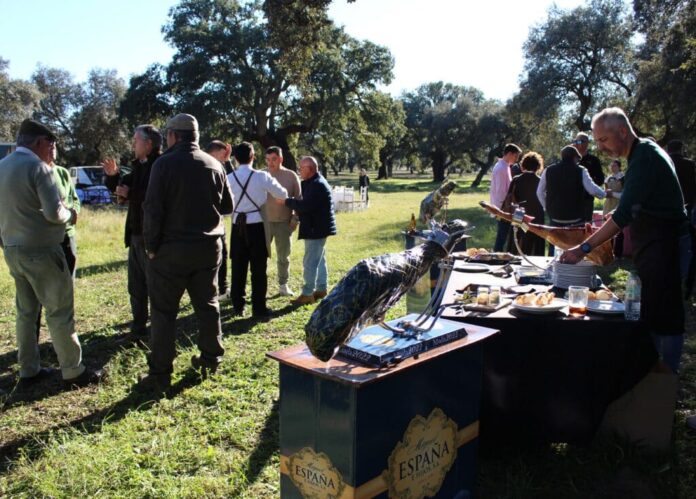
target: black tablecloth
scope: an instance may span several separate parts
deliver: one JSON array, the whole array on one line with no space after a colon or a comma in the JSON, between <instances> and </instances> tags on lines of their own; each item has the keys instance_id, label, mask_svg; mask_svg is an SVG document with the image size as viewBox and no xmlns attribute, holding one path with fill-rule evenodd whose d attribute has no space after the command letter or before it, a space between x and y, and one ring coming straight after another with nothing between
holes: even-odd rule
<instances>
[{"instance_id":1,"label":"black tablecloth","mask_svg":"<svg viewBox=\"0 0 696 499\"><path fill-rule=\"evenodd\" d=\"M595 435L607 406L641 380L656 363L657 354L644 324L617 317L589 315L580 321L561 314L547 315L530 315L507 308L488 315L472 314L464 316L449 312L444 317L498 329L502 332L491 339L484 346L484 368L481 419L481 435L483 443L500 442L587 442ZM512 280L499 279L489 275L455 273L451 277L443 303L451 302L455 291L471 283L510 285Z\"/></svg>"}]
</instances>

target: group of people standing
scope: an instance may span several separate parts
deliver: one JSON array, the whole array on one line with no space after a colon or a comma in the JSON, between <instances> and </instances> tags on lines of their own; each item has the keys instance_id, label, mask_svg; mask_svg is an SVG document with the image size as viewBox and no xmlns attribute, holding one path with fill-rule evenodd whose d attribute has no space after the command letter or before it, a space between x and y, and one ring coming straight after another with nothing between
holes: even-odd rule
<instances>
[{"instance_id":1,"label":"group of people standing","mask_svg":"<svg viewBox=\"0 0 696 499\"><path fill-rule=\"evenodd\" d=\"M522 155L522 150L516 144L506 144L502 157L493 168L490 195L490 203L510 213L514 205L520 205L536 224L544 224L547 217L549 225L557 227L582 226L593 221L594 198L605 199L605 212L613 203L618 203L623 183L623 178L618 160L612 163L612 175L606 179L599 159L588 151L589 136L581 131L571 143L560 150L560 161L544 168L544 159L539 153L532 151ZM545 241L532 233L519 233L515 243L508 222L498 221L494 251L507 251L518 253L518 245L524 255L541 256L545 254ZM549 250L552 255L555 249L551 246Z\"/></svg>"},{"instance_id":2,"label":"group of people standing","mask_svg":"<svg viewBox=\"0 0 696 499\"><path fill-rule=\"evenodd\" d=\"M167 148L163 153L163 135L154 125L138 125L133 136L133 159L128 172L122 171L116 160L106 159L102 164L106 175L105 184L116 196L118 202L128 205L125 227L125 244L128 249L128 289L133 319L127 341L149 345L148 373L139 380L138 390L166 389L170 384L175 354L175 323L183 293L187 290L199 325L198 354L192 357L191 365L203 374L216 371L224 353L218 297L229 295L236 315L244 314L246 275L251 269L251 301L253 318L268 318L266 261L273 241L278 255L279 295L292 296L288 281L292 235L299 223L299 238L305 240L304 283L301 294L291 301L298 306L326 297L328 285L325 245L327 237L337 233L330 186L318 172L317 160L308 155L299 159L300 177L282 166L282 150L274 146L266 150L267 171L254 170L254 146L246 141L234 148L220 141L213 141L205 152L200 148L198 122L192 115L180 114L168 120L164 132ZM42 305L64 379L69 386L80 386L101 380L104 371L86 369L82 361L80 343L75 333L73 284L75 247L73 230L79 208L68 189L71 180L51 165L54 158L57 136L41 123L26 119L19 128L17 151L0 162L0 241L17 290L17 332L20 383L32 383L47 376L51 370L41 367L38 350L37 321ZM227 252L224 216L232 216L229 253L232 261L231 287L227 294L226 270L220 271ZM230 159L233 154L239 166L233 169ZM146 326L151 314L151 328Z\"/></svg>"}]
</instances>

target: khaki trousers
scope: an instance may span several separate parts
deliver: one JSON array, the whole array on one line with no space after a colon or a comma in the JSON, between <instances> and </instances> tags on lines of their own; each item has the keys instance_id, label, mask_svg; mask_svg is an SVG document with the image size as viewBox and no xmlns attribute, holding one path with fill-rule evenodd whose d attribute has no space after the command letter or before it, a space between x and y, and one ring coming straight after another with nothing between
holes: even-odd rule
<instances>
[{"instance_id":1,"label":"khaki trousers","mask_svg":"<svg viewBox=\"0 0 696 499\"><path fill-rule=\"evenodd\" d=\"M4 252L6 263L15 282L16 292L16 331L20 377L25 378L35 376L41 368L36 328L36 320L41 304L45 311L45 317L64 380L71 379L80 375L86 369L82 363L80 343L75 332L74 313L73 280L63 251L59 245L47 247L5 247Z\"/></svg>"},{"instance_id":2,"label":"khaki trousers","mask_svg":"<svg viewBox=\"0 0 696 499\"><path fill-rule=\"evenodd\" d=\"M291 240L292 232L290 229L289 222L267 222L268 230L267 236L269 244L275 240L275 246L277 262L278 282L281 286L288 283L289 275L289 258L291 251Z\"/></svg>"}]
</instances>

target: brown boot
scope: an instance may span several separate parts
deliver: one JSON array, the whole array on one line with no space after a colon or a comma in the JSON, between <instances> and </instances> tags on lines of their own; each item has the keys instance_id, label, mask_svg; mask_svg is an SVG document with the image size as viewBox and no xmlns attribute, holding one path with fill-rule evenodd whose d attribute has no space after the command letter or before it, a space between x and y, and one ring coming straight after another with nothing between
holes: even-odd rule
<instances>
[{"instance_id":1,"label":"brown boot","mask_svg":"<svg viewBox=\"0 0 696 499\"><path fill-rule=\"evenodd\" d=\"M308 304L311 304L315 302L315 299L313 295L300 295L297 297L289 302L293 305L300 306Z\"/></svg>"},{"instance_id":2,"label":"brown boot","mask_svg":"<svg viewBox=\"0 0 696 499\"><path fill-rule=\"evenodd\" d=\"M319 290L321 291L316 291L313 293L313 297L315 300L319 300L322 299L327 296L327 290Z\"/></svg>"}]
</instances>

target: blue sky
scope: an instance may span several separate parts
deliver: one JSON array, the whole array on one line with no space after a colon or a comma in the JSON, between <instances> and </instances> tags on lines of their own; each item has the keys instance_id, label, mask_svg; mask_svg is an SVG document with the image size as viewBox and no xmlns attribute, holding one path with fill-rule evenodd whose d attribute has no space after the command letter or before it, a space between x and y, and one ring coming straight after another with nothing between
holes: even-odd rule
<instances>
[{"instance_id":1,"label":"blue sky","mask_svg":"<svg viewBox=\"0 0 696 499\"><path fill-rule=\"evenodd\" d=\"M329 14L354 37L370 40L390 48L396 61L394 82L386 89L395 95L426 82L441 80L452 83L478 87L487 97L505 100L517 91L519 75L523 68L522 47L530 26L545 19L551 0L491 0L487 1L447 0L358 0L350 5L344 0L334 0ZM166 22L169 8L178 2L174 0L0 0L0 57L10 60L10 77L28 79L39 64L66 69L82 81L92 67L113 68L125 79L144 70L152 62L167 64L174 51L162 41L161 26ZM555 0L558 6L569 9L583 3L578 0Z\"/></svg>"}]
</instances>

